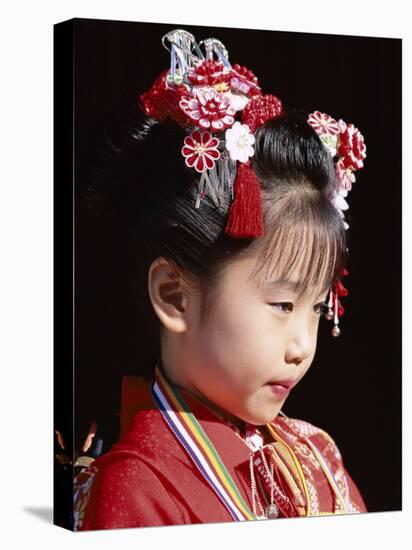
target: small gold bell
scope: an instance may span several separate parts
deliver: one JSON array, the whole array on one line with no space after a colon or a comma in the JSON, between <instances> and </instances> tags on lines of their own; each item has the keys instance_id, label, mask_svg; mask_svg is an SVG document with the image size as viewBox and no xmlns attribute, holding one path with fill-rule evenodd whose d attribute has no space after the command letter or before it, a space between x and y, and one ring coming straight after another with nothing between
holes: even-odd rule
<instances>
[{"instance_id":1,"label":"small gold bell","mask_svg":"<svg viewBox=\"0 0 412 550\"><path fill-rule=\"evenodd\" d=\"M330 307L327 312L325 314L325 318L328 320L332 320L334 315L333 316L333 311Z\"/></svg>"},{"instance_id":2,"label":"small gold bell","mask_svg":"<svg viewBox=\"0 0 412 550\"><path fill-rule=\"evenodd\" d=\"M331 332L333 336L338 337L341 333L340 328L336 325L335 325L332 330Z\"/></svg>"}]
</instances>

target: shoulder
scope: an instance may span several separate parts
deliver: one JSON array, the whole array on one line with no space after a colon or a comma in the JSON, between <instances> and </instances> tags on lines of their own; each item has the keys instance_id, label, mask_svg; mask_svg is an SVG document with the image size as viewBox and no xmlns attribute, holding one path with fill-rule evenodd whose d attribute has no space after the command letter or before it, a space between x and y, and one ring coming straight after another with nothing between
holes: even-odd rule
<instances>
[{"instance_id":1,"label":"shoulder","mask_svg":"<svg viewBox=\"0 0 412 550\"><path fill-rule=\"evenodd\" d=\"M109 452L105 455L101 456L75 478L74 487L75 530L87 530L164 525L169 525L185 523L184 515L179 507L166 478L146 460L140 456L125 452Z\"/></svg>"},{"instance_id":2,"label":"shoulder","mask_svg":"<svg viewBox=\"0 0 412 550\"><path fill-rule=\"evenodd\" d=\"M164 439L168 437L168 431L164 429L164 422L156 410L139 412L134 416L130 428L108 452L98 458L75 478L75 530L88 530L114 528L180 524L185 522L185 513L179 503L170 479L170 472L166 466L170 459L171 448L167 449Z\"/></svg>"}]
</instances>

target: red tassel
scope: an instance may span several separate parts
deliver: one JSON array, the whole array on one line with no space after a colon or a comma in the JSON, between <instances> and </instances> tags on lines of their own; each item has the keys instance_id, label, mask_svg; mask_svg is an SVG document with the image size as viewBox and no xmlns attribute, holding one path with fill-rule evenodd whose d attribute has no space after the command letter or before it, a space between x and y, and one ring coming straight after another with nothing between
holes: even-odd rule
<instances>
[{"instance_id":1,"label":"red tassel","mask_svg":"<svg viewBox=\"0 0 412 550\"><path fill-rule=\"evenodd\" d=\"M235 198L231 206L225 232L232 237L243 238L250 238L263 236L264 232L262 206L261 191L260 184L250 164L250 160L246 163L238 163L237 173L234 185Z\"/></svg>"}]
</instances>

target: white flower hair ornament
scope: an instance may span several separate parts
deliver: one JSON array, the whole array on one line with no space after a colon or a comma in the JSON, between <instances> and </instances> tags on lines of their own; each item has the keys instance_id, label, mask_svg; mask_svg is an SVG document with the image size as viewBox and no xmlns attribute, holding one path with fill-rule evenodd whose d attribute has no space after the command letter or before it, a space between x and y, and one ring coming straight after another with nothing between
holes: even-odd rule
<instances>
[{"instance_id":1,"label":"white flower hair ornament","mask_svg":"<svg viewBox=\"0 0 412 550\"><path fill-rule=\"evenodd\" d=\"M255 138L251 133L249 127L245 124L241 124L240 122L236 121L230 129L226 130L225 135L226 142L225 145L231 158L240 162L245 163L248 161L249 157L253 156L254 150L252 146L255 142Z\"/></svg>"},{"instance_id":2,"label":"white flower hair ornament","mask_svg":"<svg viewBox=\"0 0 412 550\"><path fill-rule=\"evenodd\" d=\"M250 160L254 153L255 130L269 120L283 115L283 105L279 98L271 94L262 94L257 78L251 70L238 64L231 65L225 46L216 38L209 38L197 43L193 35L182 29L176 29L163 36L162 43L170 52L170 67L161 73L148 91L140 95L140 104L145 114L159 121L170 118L186 129L187 133L181 151L185 164L200 175L195 205L196 209L207 192L216 206L220 206L220 197L229 194L232 200L224 233L236 238L251 238L263 236L264 232L260 184L252 167ZM329 115L316 111L310 114L307 121L317 133L323 144L335 160L336 176L336 185L328 197L341 215L345 229L349 227L343 214L348 208L346 197L355 179L354 172L363 167L366 150L363 137L357 128L341 120L337 121ZM339 336L339 317L345 312L338 298L349 294L339 279L330 292L329 309L326 318L335 320L332 335ZM349 273L344 269L341 275L345 276Z\"/></svg>"}]
</instances>

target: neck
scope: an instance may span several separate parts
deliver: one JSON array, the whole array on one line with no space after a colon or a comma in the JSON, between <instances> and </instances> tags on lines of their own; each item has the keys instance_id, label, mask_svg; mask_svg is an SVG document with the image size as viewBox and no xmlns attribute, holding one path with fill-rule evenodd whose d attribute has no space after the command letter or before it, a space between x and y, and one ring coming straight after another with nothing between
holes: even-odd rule
<instances>
[{"instance_id":1,"label":"neck","mask_svg":"<svg viewBox=\"0 0 412 550\"><path fill-rule=\"evenodd\" d=\"M182 388L187 392L207 406L211 410L224 420L225 420L233 424L244 434L246 422L239 418L233 415L229 412L209 400L204 396L192 391Z\"/></svg>"},{"instance_id":2,"label":"neck","mask_svg":"<svg viewBox=\"0 0 412 550\"><path fill-rule=\"evenodd\" d=\"M244 433L245 427L246 422L227 411L209 400L203 395L199 393L194 389L189 389L178 384L170 380L165 371L162 364L160 358L157 362L158 367L169 384L180 390L182 390L186 392L194 398L201 402L208 407L211 411L215 413L224 420L228 421L238 427L241 432Z\"/></svg>"}]
</instances>

